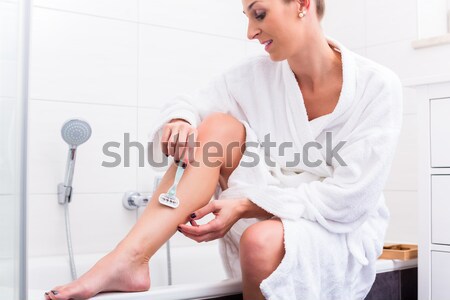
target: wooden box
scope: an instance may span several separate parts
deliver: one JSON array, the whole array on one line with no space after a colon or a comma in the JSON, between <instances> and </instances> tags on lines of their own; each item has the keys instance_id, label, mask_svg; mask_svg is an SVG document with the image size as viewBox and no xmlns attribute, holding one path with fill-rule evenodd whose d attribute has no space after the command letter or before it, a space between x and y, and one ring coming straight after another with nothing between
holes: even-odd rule
<instances>
[{"instance_id":1,"label":"wooden box","mask_svg":"<svg viewBox=\"0 0 450 300\"><path fill-rule=\"evenodd\" d=\"M418 246L413 244L385 244L383 248L383 252L382 255L378 258L383 259L396 259L405 260L417 258L418 252Z\"/></svg>"}]
</instances>

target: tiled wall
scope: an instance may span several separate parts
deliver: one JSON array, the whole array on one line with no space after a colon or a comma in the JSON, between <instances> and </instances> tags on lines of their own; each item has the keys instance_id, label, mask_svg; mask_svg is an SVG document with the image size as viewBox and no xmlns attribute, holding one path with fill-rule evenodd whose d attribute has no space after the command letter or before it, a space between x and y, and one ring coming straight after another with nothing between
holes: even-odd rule
<instances>
[{"instance_id":1,"label":"tiled wall","mask_svg":"<svg viewBox=\"0 0 450 300\"><path fill-rule=\"evenodd\" d=\"M129 133L131 139L144 143L152 121L162 103L177 93L188 92L206 83L209 78L250 55L263 52L260 46L246 41L246 21L240 1L220 0L152 0L76 1L35 0L32 27L31 86L29 158L29 253L33 256L66 254L63 208L57 204L56 185L64 179L67 146L60 137L60 129L64 121L73 117L80 117L90 122L93 132L91 139L79 148L74 181L75 194L71 206L72 233L75 252L82 253L109 251L119 241L134 223L135 214L122 208L121 199L126 190L151 191L154 174L148 166L140 168L137 163L138 152L132 149L131 167L104 168L100 165L106 158L102 151L103 143L111 141L123 142L123 133ZM417 32L417 10L415 1L359 0L329 0L323 25L327 34L339 40L355 51L392 68L404 80L450 73L450 61L446 58L450 45L414 51L410 45ZM405 88L404 127L391 177L385 191L392 216L387 240L417 242L417 153L415 93L413 89ZM172 241L174 246L197 244L176 234Z\"/></svg>"},{"instance_id":2,"label":"tiled wall","mask_svg":"<svg viewBox=\"0 0 450 300\"><path fill-rule=\"evenodd\" d=\"M56 185L63 181L68 147L60 136L61 125L68 119L75 117L85 119L91 124L93 132L89 141L79 147L75 171L73 200L70 206L74 251L78 253L105 252L111 250L136 221L136 213L123 209L121 200L125 191L151 192L155 174L146 163L145 167L138 167L138 150L131 149L130 167L125 167L123 160L119 167L107 168L101 166L102 161L112 161L103 154L102 147L108 141L121 142L119 153L123 153L124 134L129 133L131 141L138 141L145 145L151 124L162 104L178 93L189 92L207 83L210 78L251 54L263 50L246 40L246 21L239 1L219 0L200 0L155 1L121 0L71 1L35 0L33 9L30 95L29 178L29 255L40 256L66 253L63 207L57 204ZM176 233L172 245L190 245L196 243ZM224 19L230 26L223 26Z\"/></svg>"},{"instance_id":3,"label":"tiled wall","mask_svg":"<svg viewBox=\"0 0 450 300\"><path fill-rule=\"evenodd\" d=\"M17 90L17 82L18 58L17 47L19 32L18 26L19 18L19 6L17 1L6 1L0 0L0 241L0 259L8 258L10 261L6 264L13 269L13 259L16 253L15 226L18 218L17 193L17 183L15 179L18 177L18 159L17 154L19 142L16 138L18 131L18 123L15 114L19 105ZM8 286L13 286L14 272L9 277Z\"/></svg>"}]
</instances>

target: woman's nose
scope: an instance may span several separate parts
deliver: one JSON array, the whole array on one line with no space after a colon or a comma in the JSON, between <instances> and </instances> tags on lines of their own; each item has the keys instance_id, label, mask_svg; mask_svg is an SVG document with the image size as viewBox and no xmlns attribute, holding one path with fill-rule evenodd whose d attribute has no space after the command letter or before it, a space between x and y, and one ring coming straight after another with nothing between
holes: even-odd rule
<instances>
[{"instance_id":1,"label":"woman's nose","mask_svg":"<svg viewBox=\"0 0 450 300\"><path fill-rule=\"evenodd\" d=\"M247 32L247 36L249 40L251 40L255 38L255 37L260 31L257 27L253 26L249 21Z\"/></svg>"}]
</instances>

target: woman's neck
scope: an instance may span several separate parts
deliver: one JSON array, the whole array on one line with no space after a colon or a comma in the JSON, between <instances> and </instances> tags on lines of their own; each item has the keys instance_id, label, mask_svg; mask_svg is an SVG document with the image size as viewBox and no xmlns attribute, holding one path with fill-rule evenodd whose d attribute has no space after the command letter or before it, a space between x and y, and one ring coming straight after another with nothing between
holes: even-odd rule
<instances>
[{"instance_id":1,"label":"woman's neck","mask_svg":"<svg viewBox=\"0 0 450 300\"><path fill-rule=\"evenodd\" d=\"M308 42L309 47L303 51L295 54L295 56L288 58L288 62L295 75L298 82L302 89L306 89L312 92L316 89L330 83L329 80L335 76L340 76L342 69L341 54L330 47L324 35L323 34L319 35L316 34L305 38Z\"/></svg>"}]
</instances>

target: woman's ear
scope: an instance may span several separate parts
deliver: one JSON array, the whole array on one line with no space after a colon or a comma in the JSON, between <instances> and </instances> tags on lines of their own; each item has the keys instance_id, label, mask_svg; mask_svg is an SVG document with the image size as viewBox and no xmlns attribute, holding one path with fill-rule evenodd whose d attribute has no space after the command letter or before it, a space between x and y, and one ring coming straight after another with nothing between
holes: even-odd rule
<instances>
[{"instance_id":1,"label":"woman's ear","mask_svg":"<svg viewBox=\"0 0 450 300\"><path fill-rule=\"evenodd\" d=\"M312 0L294 0L296 1L298 6L298 10L299 12L303 10L309 10L310 5L311 1Z\"/></svg>"}]
</instances>

